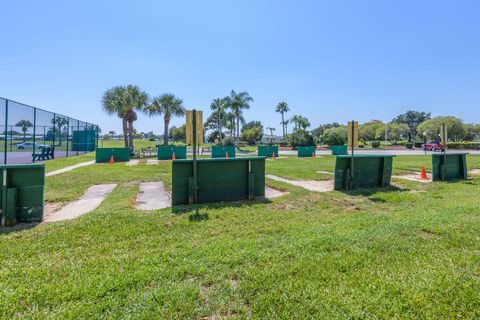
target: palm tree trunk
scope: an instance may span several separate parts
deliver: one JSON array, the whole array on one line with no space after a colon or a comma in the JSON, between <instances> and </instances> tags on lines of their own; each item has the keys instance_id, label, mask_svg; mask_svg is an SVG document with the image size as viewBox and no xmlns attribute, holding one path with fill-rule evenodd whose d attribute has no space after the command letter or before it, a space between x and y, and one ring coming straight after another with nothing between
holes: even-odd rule
<instances>
[{"instance_id":1,"label":"palm tree trunk","mask_svg":"<svg viewBox=\"0 0 480 320\"><path fill-rule=\"evenodd\" d=\"M222 135L221 126L221 122L220 117L218 121L218 125L219 141L219 145L222 145Z\"/></svg>"},{"instance_id":2,"label":"palm tree trunk","mask_svg":"<svg viewBox=\"0 0 480 320\"><path fill-rule=\"evenodd\" d=\"M284 141L285 139L285 126L284 117L284 113L283 110L281 114L282 116L282 135Z\"/></svg>"},{"instance_id":3,"label":"palm tree trunk","mask_svg":"<svg viewBox=\"0 0 480 320\"><path fill-rule=\"evenodd\" d=\"M170 116L166 115L164 117L164 146L168 146L168 129L170 120ZM195 134L194 132L193 134Z\"/></svg>"},{"instance_id":4,"label":"palm tree trunk","mask_svg":"<svg viewBox=\"0 0 480 320\"><path fill-rule=\"evenodd\" d=\"M122 118L122 124L124 139L124 144L125 148L128 148L128 137L127 133L128 131L128 127L127 122L125 118Z\"/></svg>"},{"instance_id":5,"label":"palm tree trunk","mask_svg":"<svg viewBox=\"0 0 480 320\"><path fill-rule=\"evenodd\" d=\"M128 130L129 134L129 147L132 153L134 151L133 136L133 121L129 121L129 126Z\"/></svg>"},{"instance_id":6,"label":"palm tree trunk","mask_svg":"<svg viewBox=\"0 0 480 320\"><path fill-rule=\"evenodd\" d=\"M237 149L239 149L240 134L239 129L240 120L239 118L240 114L238 110L236 115L237 117L236 131L237 133L236 139L237 145Z\"/></svg>"}]
</instances>

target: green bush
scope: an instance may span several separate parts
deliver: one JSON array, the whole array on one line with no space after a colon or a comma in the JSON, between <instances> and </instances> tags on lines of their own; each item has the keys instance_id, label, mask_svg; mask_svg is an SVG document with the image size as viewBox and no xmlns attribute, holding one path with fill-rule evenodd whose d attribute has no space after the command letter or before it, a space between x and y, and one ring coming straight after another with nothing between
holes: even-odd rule
<instances>
[{"instance_id":1,"label":"green bush","mask_svg":"<svg viewBox=\"0 0 480 320\"><path fill-rule=\"evenodd\" d=\"M310 146L315 145L315 143L312 134L311 136L308 132L301 130L295 132L290 135L290 144L292 147L303 146Z\"/></svg>"},{"instance_id":2,"label":"green bush","mask_svg":"<svg viewBox=\"0 0 480 320\"><path fill-rule=\"evenodd\" d=\"M372 148L379 148L381 144L380 141L372 141L371 146L372 144Z\"/></svg>"},{"instance_id":3,"label":"green bush","mask_svg":"<svg viewBox=\"0 0 480 320\"><path fill-rule=\"evenodd\" d=\"M322 143L328 145L328 146L339 145L344 145L345 143L346 142L344 137L336 132L329 131L325 133L322 138Z\"/></svg>"},{"instance_id":4,"label":"green bush","mask_svg":"<svg viewBox=\"0 0 480 320\"><path fill-rule=\"evenodd\" d=\"M448 148L451 149L469 149L480 150L480 142L450 142L452 143L448 143Z\"/></svg>"},{"instance_id":5,"label":"green bush","mask_svg":"<svg viewBox=\"0 0 480 320\"><path fill-rule=\"evenodd\" d=\"M225 146L233 146L235 145L235 141L232 137L228 136L226 137L222 140L222 144Z\"/></svg>"},{"instance_id":6,"label":"green bush","mask_svg":"<svg viewBox=\"0 0 480 320\"><path fill-rule=\"evenodd\" d=\"M414 144L410 142L406 142L408 143L405 143L405 147L408 149L413 149Z\"/></svg>"}]
</instances>

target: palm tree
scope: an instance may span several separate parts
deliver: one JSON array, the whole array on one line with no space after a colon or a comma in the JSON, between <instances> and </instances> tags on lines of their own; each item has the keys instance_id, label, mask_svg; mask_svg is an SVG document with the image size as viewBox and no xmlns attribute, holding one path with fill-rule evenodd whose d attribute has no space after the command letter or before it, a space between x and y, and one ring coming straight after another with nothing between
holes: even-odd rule
<instances>
[{"instance_id":1,"label":"palm tree","mask_svg":"<svg viewBox=\"0 0 480 320\"><path fill-rule=\"evenodd\" d=\"M236 132L237 148L239 148L240 126L240 119L242 112L242 110L250 108L249 102L253 102L253 97L252 99L246 91L237 93L233 90L232 90L228 99L229 106L235 114L236 118Z\"/></svg>"},{"instance_id":2,"label":"palm tree","mask_svg":"<svg viewBox=\"0 0 480 320\"><path fill-rule=\"evenodd\" d=\"M236 117L234 113L232 112L227 112L225 116L226 126L229 129L230 133L230 138L234 138L235 130L235 123Z\"/></svg>"},{"instance_id":3,"label":"palm tree","mask_svg":"<svg viewBox=\"0 0 480 320\"><path fill-rule=\"evenodd\" d=\"M102 101L103 109L110 115L116 114L122 121L122 125L124 140L124 144L126 148L129 147L133 152L133 139L130 138L133 136L133 123L136 119L136 115L135 110L143 110L148 102L148 94L141 90L138 86L132 85L126 86L116 86L106 91L103 96ZM135 116L131 113L135 113Z\"/></svg>"},{"instance_id":4,"label":"palm tree","mask_svg":"<svg viewBox=\"0 0 480 320\"><path fill-rule=\"evenodd\" d=\"M270 143L273 143L273 131L275 131L275 128L271 127L267 127L266 129L270 131L271 139L270 138Z\"/></svg>"},{"instance_id":5,"label":"palm tree","mask_svg":"<svg viewBox=\"0 0 480 320\"><path fill-rule=\"evenodd\" d=\"M298 128L301 128L302 130L306 130L307 127L310 127L311 124L310 123L307 118L306 118L302 116L300 116L300 119L298 121Z\"/></svg>"},{"instance_id":6,"label":"palm tree","mask_svg":"<svg viewBox=\"0 0 480 320\"><path fill-rule=\"evenodd\" d=\"M217 122L218 120L217 126L218 130L219 142L220 146L222 143L222 124L224 120L225 113L225 109L228 105L228 99L229 98L226 97L222 98L218 98L213 100L210 106L211 110L218 113Z\"/></svg>"},{"instance_id":7,"label":"palm tree","mask_svg":"<svg viewBox=\"0 0 480 320\"><path fill-rule=\"evenodd\" d=\"M33 125L31 121L27 120L19 120L15 125L15 126L20 127L23 133L23 142L27 141L26 140L26 133L28 130L28 128L33 127Z\"/></svg>"},{"instance_id":8,"label":"palm tree","mask_svg":"<svg viewBox=\"0 0 480 320\"><path fill-rule=\"evenodd\" d=\"M302 116L298 115L294 115L290 120L294 125L294 130L298 130L299 128L299 124L302 120Z\"/></svg>"},{"instance_id":9,"label":"palm tree","mask_svg":"<svg viewBox=\"0 0 480 320\"><path fill-rule=\"evenodd\" d=\"M51 122L54 127L55 130L53 130L59 132L57 133L59 138L59 146L63 145L62 144L62 138L61 140L62 134L62 128L66 125L68 124L68 119L64 117L59 115L55 115Z\"/></svg>"},{"instance_id":10,"label":"palm tree","mask_svg":"<svg viewBox=\"0 0 480 320\"><path fill-rule=\"evenodd\" d=\"M186 111L183 105L182 99L176 97L172 94L164 94L160 96L153 99L151 104L145 109L149 116L159 115L164 114L164 145L167 146L169 133L168 129L170 121L172 116L180 116L184 115Z\"/></svg>"},{"instance_id":11,"label":"palm tree","mask_svg":"<svg viewBox=\"0 0 480 320\"><path fill-rule=\"evenodd\" d=\"M287 103L282 101L277 106L275 111L279 113L281 113L282 119L282 123L281 121L282 127L282 133L283 139L285 142L286 128L286 123L284 118L284 114L288 112L289 110L288 104Z\"/></svg>"}]
</instances>

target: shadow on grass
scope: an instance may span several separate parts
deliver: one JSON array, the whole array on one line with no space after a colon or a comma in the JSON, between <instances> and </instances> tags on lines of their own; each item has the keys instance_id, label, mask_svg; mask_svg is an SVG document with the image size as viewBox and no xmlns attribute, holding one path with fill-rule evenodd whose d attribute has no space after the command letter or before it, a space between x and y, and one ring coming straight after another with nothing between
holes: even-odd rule
<instances>
[{"instance_id":1,"label":"shadow on grass","mask_svg":"<svg viewBox=\"0 0 480 320\"><path fill-rule=\"evenodd\" d=\"M249 206L259 204L269 204L273 202L266 198L258 197L253 200L242 200L227 202L205 203L199 204L197 205L198 211L206 211L212 209L233 208L237 208L245 206ZM200 221L205 219L198 220L199 217L195 218L190 218L195 215L197 216L208 215L203 213L195 214L195 205L178 205L172 207L172 213L177 214L181 214L192 213L190 217L189 216L190 221Z\"/></svg>"},{"instance_id":2,"label":"shadow on grass","mask_svg":"<svg viewBox=\"0 0 480 320\"><path fill-rule=\"evenodd\" d=\"M341 192L347 195L356 197L359 196L365 197L372 201L373 202L386 202L386 200L382 198L375 197L371 197L380 192L382 193L391 192L406 192L411 190L407 188L403 188L396 186L390 185L383 188L360 188L352 190L338 190Z\"/></svg>"},{"instance_id":3,"label":"shadow on grass","mask_svg":"<svg viewBox=\"0 0 480 320\"><path fill-rule=\"evenodd\" d=\"M4 227L0 227L0 235L5 235L16 232L32 229L36 227L39 223L37 222L33 223L20 223L13 226Z\"/></svg>"}]
</instances>

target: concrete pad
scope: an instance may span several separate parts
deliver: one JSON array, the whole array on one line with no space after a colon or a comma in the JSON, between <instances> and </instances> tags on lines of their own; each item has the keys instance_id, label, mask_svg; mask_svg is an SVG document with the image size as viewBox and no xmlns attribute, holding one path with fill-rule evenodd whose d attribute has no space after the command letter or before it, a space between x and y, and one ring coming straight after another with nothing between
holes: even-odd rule
<instances>
[{"instance_id":1,"label":"concrete pad","mask_svg":"<svg viewBox=\"0 0 480 320\"><path fill-rule=\"evenodd\" d=\"M133 159L131 160L124 165L128 166L135 166L139 164L139 160L137 159Z\"/></svg>"},{"instance_id":2,"label":"concrete pad","mask_svg":"<svg viewBox=\"0 0 480 320\"><path fill-rule=\"evenodd\" d=\"M147 161L147 165L158 165L159 163L159 161L158 160L148 159Z\"/></svg>"},{"instance_id":3,"label":"concrete pad","mask_svg":"<svg viewBox=\"0 0 480 320\"><path fill-rule=\"evenodd\" d=\"M171 206L171 199L170 195L165 189L164 182L142 182L139 187L140 191L137 197L136 201L135 208L141 210L155 210L167 208Z\"/></svg>"},{"instance_id":4,"label":"concrete pad","mask_svg":"<svg viewBox=\"0 0 480 320\"><path fill-rule=\"evenodd\" d=\"M480 174L480 169L474 169L470 171L467 173L474 174Z\"/></svg>"},{"instance_id":5,"label":"concrete pad","mask_svg":"<svg viewBox=\"0 0 480 320\"><path fill-rule=\"evenodd\" d=\"M285 192L274 189L268 186L265 186L265 198L274 198L282 196L288 194L288 192Z\"/></svg>"},{"instance_id":6,"label":"concrete pad","mask_svg":"<svg viewBox=\"0 0 480 320\"><path fill-rule=\"evenodd\" d=\"M94 210L100 205L107 195L111 193L118 184L105 184L103 185L94 185L89 187L81 198L78 200L70 203L58 211L45 218L44 222L51 222L67 220L73 219L78 217L86 213L90 212Z\"/></svg>"},{"instance_id":7,"label":"concrete pad","mask_svg":"<svg viewBox=\"0 0 480 320\"><path fill-rule=\"evenodd\" d=\"M334 180L323 180L319 181L311 180L292 180L272 175L269 174L265 176L270 179L290 184L296 186L301 187L310 191L320 192L324 192L333 191L334 185Z\"/></svg>"},{"instance_id":8,"label":"concrete pad","mask_svg":"<svg viewBox=\"0 0 480 320\"><path fill-rule=\"evenodd\" d=\"M323 174L335 175L334 174L333 172L325 171L316 171L316 173Z\"/></svg>"},{"instance_id":9,"label":"concrete pad","mask_svg":"<svg viewBox=\"0 0 480 320\"><path fill-rule=\"evenodd\" d=\"M424 183L430 183L432 182L431 178L427 179L428 180L422 179L420 177L420 173L413 173L415 174L401 175L395 175L391 177L394 178L403 179L407 180Z\"/></svg>"},{"instance_id":10,"label":"concrete pad","mask_svg":"<svg viewBox=\"0 0 480 320\"><path fill-rule=\"evenodd\" d=\"M70 166L57 170L46 173L45 176L52 176L66 172L73 170L80 167L91 165L95 163L95 159L91 161L84 162L74 165Z\"/></svg>"}]
</instances>

